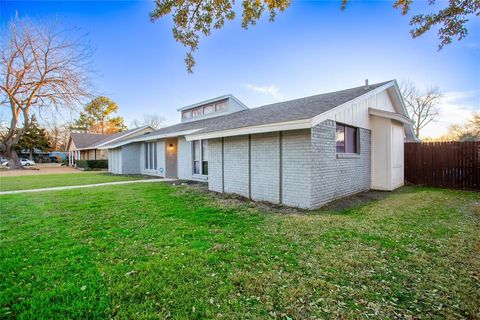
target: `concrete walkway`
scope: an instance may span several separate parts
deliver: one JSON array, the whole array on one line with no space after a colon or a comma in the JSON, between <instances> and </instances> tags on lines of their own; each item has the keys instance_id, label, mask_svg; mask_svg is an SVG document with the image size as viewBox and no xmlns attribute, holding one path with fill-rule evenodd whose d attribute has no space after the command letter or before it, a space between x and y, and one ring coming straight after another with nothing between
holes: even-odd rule
<instances>
[{"instance_id":1,"label":"concrete walkway","mask_svg":"<svg viewBox=\"0 0 480 320\"><path fill-rule=\"evenodd\" d=\"M94 184L67 186L54 187L37 189L15 190L0 192L0 195L27 193L39 192L48 191L67 190L72 189L89 188L96 187L114 185L119 185L137 183L142 183L165 182L171 182L176 180L174 179L145 179L141 180L135 180L127 181L111 182Z\"/></svg>"}]
</instances>

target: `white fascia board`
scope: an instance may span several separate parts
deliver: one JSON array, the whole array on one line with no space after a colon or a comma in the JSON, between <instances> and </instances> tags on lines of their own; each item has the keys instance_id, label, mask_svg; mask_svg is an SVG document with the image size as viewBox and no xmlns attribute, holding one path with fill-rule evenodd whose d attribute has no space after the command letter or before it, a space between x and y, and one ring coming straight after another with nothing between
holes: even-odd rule
<instances>
[{"instance_id":1,"label":"white fascia board","mask_svg":"<svg viewBox=\"0 0 480 320\"><path fill-rule=\"evenodd\" d=\"M401 122L407 125L413 125L413 121L405 116L405 115L400 114L386 111L372 108L368 108L370 116L371 115L391 119Z\"/></svg>"},{"instance_id":2,"label":"white fascia board","mask_svg":"<svg viewBox=\"0 0 480 320\"><path fill-rule=\"evenodd\" d=\"M395 81L391 81L381 86L364 94L346 102L334 108L333 108L326 112L320 114L312 118L311 122L311 126L313 127L328 119L332 118L334 114L335 114L343 109L348 107L352 104L356 102L367 98L377 94L395 85Z\"/></svg>"},{"instance_id":3,"label":"white fascia board","mask_svg":"<svg viewBox=\"0 0 480 320\"><path fill-rule=\"evenodd\" d=\"M212 132L203 133L186 135L185 137L187 141L217 138L243 135L261 133L292 130L302 129L306 129L311 127L311 119L304 119L302 120L298 120L283 122L254 126L238 128Z\"/></svg>"},{"instance_id":4,"label":"white fascia board","mask_svg":"<svg viewBox=\"0 0 480 320\"><path fill-rule=\"evenodd\" d=\"M150 135L145 135L127 140L120 141L116 143L112 144L105 145L97 149L110 149L119 147L128 144L136 142L152 141L154 140L173 137L182 136L196 132L204 128L199 128L201 129L188 130L168 133L164 134Z\"/></svg>"}]
</instances>

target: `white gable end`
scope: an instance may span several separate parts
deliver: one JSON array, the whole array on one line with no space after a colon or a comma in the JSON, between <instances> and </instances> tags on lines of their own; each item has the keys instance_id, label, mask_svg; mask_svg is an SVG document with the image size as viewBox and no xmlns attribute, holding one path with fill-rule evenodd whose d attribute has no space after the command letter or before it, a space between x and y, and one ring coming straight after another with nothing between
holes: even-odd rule
<instances>
[{"instance_id":1,"label":"white gable end","mask_svg":"<svg viewBox=\"0 0 480 320\"><path fill-rule=\"evenodd\" d=\"M312 119L312 125L315 125L327 119L361 128L371 129L371 126L369 112L369 108L390 112L404 114L396 110L388 92L388 87L391 87L391 83L387 85L370 92L365 95L344 104L320 115Z\"/></svg>"}]
</instances>

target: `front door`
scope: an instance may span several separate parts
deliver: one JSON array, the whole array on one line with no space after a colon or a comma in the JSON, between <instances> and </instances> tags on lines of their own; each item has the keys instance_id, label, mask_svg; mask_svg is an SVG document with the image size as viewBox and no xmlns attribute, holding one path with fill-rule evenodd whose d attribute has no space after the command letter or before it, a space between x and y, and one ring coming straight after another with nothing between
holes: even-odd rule
<instances>
[{"instance_id":1,"label":"front door","mask_svg":"<svg viewBox=\"0 0 480 320\"><path fill-rule=\"evenodd\" d=\"M166 162L165 169L166 167L165 177L174 179L178 178L177 167L178 142L178 138L170 138L165 140L165 146Z\"/></svg>"}]
</instances>

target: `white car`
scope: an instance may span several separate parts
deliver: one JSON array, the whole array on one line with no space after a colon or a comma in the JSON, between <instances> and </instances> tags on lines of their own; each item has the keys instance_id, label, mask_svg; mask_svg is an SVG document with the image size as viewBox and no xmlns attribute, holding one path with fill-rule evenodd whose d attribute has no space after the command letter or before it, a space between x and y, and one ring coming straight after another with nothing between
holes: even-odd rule
<instances>
[{"instance_id":1,"label":"white car","mask_svg":"<svg viewBox=\"0 0 480 320\"><path fill-rule=\"evenodd\" d=\"M20 164L23 166L28 166L35 165L35 162L26 158L21 158L20 160Z\"/></svg>"}]
</instances>

